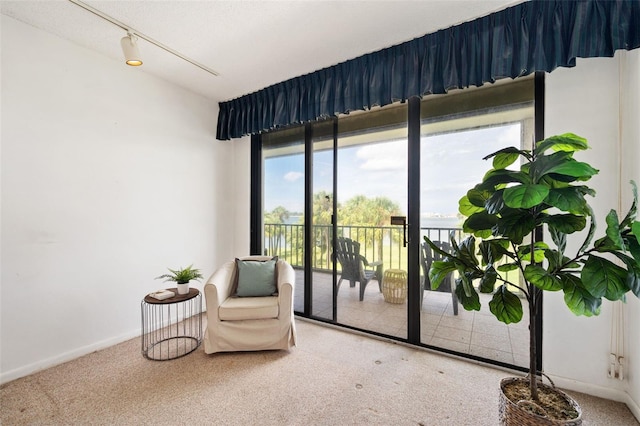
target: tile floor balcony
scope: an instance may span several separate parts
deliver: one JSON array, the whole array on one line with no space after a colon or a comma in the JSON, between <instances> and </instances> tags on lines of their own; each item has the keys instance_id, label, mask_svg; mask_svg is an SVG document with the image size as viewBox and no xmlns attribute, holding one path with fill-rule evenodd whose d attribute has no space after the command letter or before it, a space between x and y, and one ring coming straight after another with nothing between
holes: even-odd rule
<instances>
[{"instance_id":1,"label":"tile floor balcony","mask_svg":"<svg viewBox=\"0 0 640 426\"><path fill-rule=\"evenodd\" d=\"M528 368L528 316L524 315L523 320L516 324L505 325L497 320L490 312L488 306L490 295L480 294L482 307L481 311L467 311L459 304L458 315L453 314L451 293L425 291L421 313L421 341L428 345ZM364 330L372 331L395 337L407 338L407 303L387 303L379 289L377 281L372 280L366 288L363 301L359 300L359 282L354 288L350 287L348 281L343 281L338 292L337 311L337 322ZM313 316L331 320L332 316L332 279L331 274L320 272L313 272ZM303 270L297 270L295 298L294 305L296 311L303 311ZM525 302L523 308L526 315L527 310Z\"/></svg>"}]
</instances>

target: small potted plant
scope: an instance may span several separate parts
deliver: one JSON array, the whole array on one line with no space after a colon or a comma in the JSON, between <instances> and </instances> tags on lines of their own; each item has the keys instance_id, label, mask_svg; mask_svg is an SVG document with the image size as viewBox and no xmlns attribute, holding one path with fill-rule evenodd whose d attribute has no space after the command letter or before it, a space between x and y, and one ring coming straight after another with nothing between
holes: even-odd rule
<instances>
[{"instance_id":1,"label":"small potted plant","mask_svg":"<svg viewBox=\"0 0 640 426\"><path fill-rule=\"evenodd\" d=\"M168 274L164 274L160 276L156 277L156 279L164 279L164 281L171 281L176 282L178 294L187 294L189 291L189 282L192 280L199 280L203 278L203 277L199 269L194 269L192 264L188 267L176 270L169 268L167 269L172 273Z\"/></svg>"},{"instance_id":2,"label":"small potted plant","mask_svg":"<svg viewBox=\"0 0 640 426\"><path fill-rule=\"evenodd\" d=\"M521 321L523 314L522 298L527 302L530 336L530 354L528 378L507 378L502 381L499 410L501 423L509 425L578 425L582 423L579 405L567 395L539 382L542 372L537 370L536 319L540 313L540 296L543 291L563 291L565 304L576 315L592 316L600 313L602 298L612 301L623 300L630 291L640 298L640 222L636 221L637 203L637 187L632 181L633 201L628 213L620 220L614 209L606 217L605 235L593 242L596 226L593 211L586 200L586 196L595 196L595 191L583 184L599 171L588 164L574 159L573 153L589 148L585 139L569 133L539 141L531 151L509 147L484 157L492 160L493 165L480 182L459 201L460 213L467 217L462 228L469 236L459 243L451 237L452 253L446 253L425 237L432 249L444 256L442 261L433 262L429 272L432 288L436 289L449 273L456 273L455 293L466 310L481 310L478 292L493 294L488 308L498 320L507 324ZM585 240L578 250L569 254L567 247L567 235L581 231L588 228ZM545 405L546 395L555 392L567 406L559 409ZM518 386L522 387L514 401L509 395ZM507 169L520 159L519 170ZM545 227L551 240L542 238ZM562 324L549 324L556 328Z\"/></svg>"}]
</instances>

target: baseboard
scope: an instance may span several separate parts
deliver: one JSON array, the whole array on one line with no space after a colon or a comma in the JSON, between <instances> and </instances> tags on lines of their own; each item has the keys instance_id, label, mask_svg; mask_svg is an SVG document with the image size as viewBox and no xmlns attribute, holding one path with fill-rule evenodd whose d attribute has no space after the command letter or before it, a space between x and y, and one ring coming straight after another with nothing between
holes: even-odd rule
<instances>
[{"instance_id":1,"label":"baseboard","mask_svg":"<svg viewBox=\"0 0 640 426\"><path fill-rule=\"evenodd\" d=\"M7 372L0 373L0 384L4 384L11 381L72 360L88 354L123 342L140 336L142 329L137 329L116 337L93 343L93 344L78 348L71 351L21 367Z\"/></svg>"},{"instance_id":2,"label":"baseboard","mask_svg":"<svg viewBox=\"0 0 640 426\"><path fill-rule=\"evenodd\" d=\"M559 376L549 375L555 386L566 390L579 392L594 396L619 402L626 402L628 395L624 390L587 383Z\"/></svg>"},{"instance_id":3,"label":"baseboard","mask_svg":"<svg viewBox=\"0 0 640 426\"><path fill-rule=\"evenodd\" d=\"M627 399L628 400L624 401L627 406L635 417L640 423L640 407L639 403L633 400L629 394L627 394Z\"/></svg>"},{"instance_id":4,"label":"baseboard","mask_svg":"<svg viewBox=\"0 0 640 426\"><path fill-rule=\"evenodd\" d=\"M6 372L0 373L0 385L37 372L72 360L96 351L104 349L131 339L140 337L142 328L137 329L116 337L97 342L47 359L41 360L31 364ZM169 320L167 319L162 326L166 326ZM206 318L206 308L202 313Z\"/></svg>"},{"instance_id":5,"label":"baseboard","mask_svg":"<svg viewBox=\"0 0 640 426\"><path fill-rule=\"evenodd\" d=\"M591 384L556 376L550 375L551 378L557 387L566 390L579 392L598 397L624 403L630 410L637 420L640 422L640 405L632 399L628 392L621 389L612 388Z\"/></svg>"}]
</instances>

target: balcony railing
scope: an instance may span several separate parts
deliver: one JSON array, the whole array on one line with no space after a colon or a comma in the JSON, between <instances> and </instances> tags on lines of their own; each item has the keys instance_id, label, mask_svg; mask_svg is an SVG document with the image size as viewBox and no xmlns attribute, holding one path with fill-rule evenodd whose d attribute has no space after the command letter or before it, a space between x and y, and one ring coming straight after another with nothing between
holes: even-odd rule
<instances>
[{"instance_id":1,"label":"balcony railing","mask_svg":"<svg viewBox=\"0 0 640 426\"><path fill-rule=\"evenodd\" d=\"M337 226L337 235L347 237L359 242L361 246L361 254L369 261L382 261L385 268L406 269L407 253L403 246L403 226ZM264 224L265 255L276 256L285 260L295 267L304 267L304 225L298 224ZM331 257L332 225L315 225L313 229L313 235L312 270L330 271L334 268ZM421 228L421 242L425 235L434 240L448 241L450 233L454 232L455 238L459 241L463 235L462 228Z\"/></svg>"}]
</instances>

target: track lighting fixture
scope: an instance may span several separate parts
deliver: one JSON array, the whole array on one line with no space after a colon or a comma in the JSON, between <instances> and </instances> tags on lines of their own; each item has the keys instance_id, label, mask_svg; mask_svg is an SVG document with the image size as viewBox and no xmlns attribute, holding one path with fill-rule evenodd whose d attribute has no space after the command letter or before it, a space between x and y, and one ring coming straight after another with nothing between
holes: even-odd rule
<instances>
[{"instance_id":1,"label":"track lighting fixture","mask_svg":"<svg viewBox=\"0 0 640 426\"><path fill-rule=\"evenodd\" d=\"M128 65L134 66L138 66L142 65L142 61L140 55L136 42L138 38L142 39L191 64L215 76L219 75L216 71L174 50L128 25L85 3L81 0L67 0L71 3L82 8L91 13L119 27L127 32L127 36L121 39L121 45Z\"/></svg>"},{"instance_id":2,"label":"track lighting fixture","mask_svg":"<svg viewBox=\"0 0 640 426\"><path fill-rule=\"evenodd\" d=\"M127 65L134 66L139 66L143 64L137 44L137 38L132 32L128 32L126 36L121 39L121 44Z\"/></svg>"}]
</instances>

